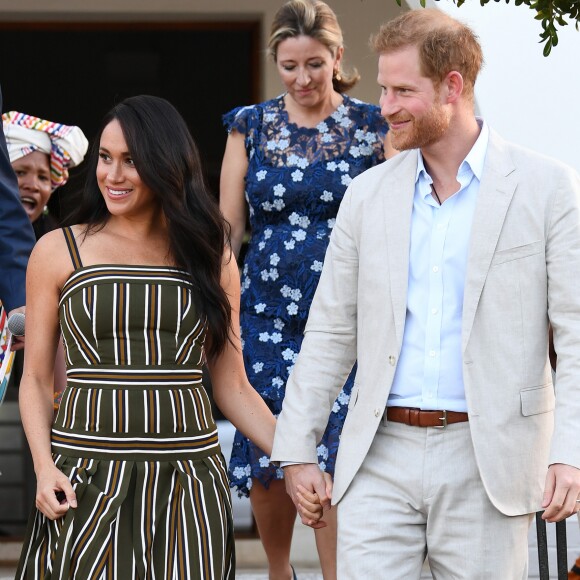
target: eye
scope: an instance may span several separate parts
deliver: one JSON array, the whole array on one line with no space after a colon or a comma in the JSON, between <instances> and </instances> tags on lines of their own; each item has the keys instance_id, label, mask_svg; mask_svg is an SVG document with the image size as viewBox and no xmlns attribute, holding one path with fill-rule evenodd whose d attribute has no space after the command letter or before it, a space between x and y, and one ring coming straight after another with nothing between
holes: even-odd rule
<instances>
[{"instance_id":1,"label":"eye","mask_svg":"<svg viewBox=\"0 0 580 580\"><path fill-rule=\"evenodd\" d=\"M51 180L50 179L48 175L46 175L42 174L44 175L39 175L38 178L41 181L47 182Z\"/></svg>"},{"instance_id":2,"label":"eye","mask_svg":"<svg viewBox=\"0 0 580 580\"><path fill-rule=\"evenodd\" d=\"M135 167L135 164L132 158L129 157L125 159L125 163L129 166L131 167Z\"/></svg>"},{"instance_id":3,"label":"eye","mask_svg":"<svg viewBox=\"0 0 580 580\"><path fill-rule=\"evenodd\" d=\"M17 177L23 177L25 175L25 171L21 170L16 170L14 171Z\"/></svg>"},{"instance_id":4,"label":"eye","mask_svg":"<svg viewBox=\"0 0 580 580\"><path fill-rule=\"evenodd\" d=\"M283 70L289 72L295 69L295 65L282 65Z\"/></svg>"},{"instance_id":5,"label":"eye","mask_svg":"<svg viewBox=\"0 0 580 580\"><path fill-rule=\"evenodd\" d=\"M100 159L105 162L110 160L111 159L110 157L107 153L101 152L99 154L99 159Z\"/></svg>"},{"instance_id":6,"label":"eye","mask_svg":"<svg viewBox=\"0 0 580 580\"><path fill-rule=\"evenodd\" d=\"M311 67L317 69L322 67L324 63L322 62L316 61L316 62L309 63Z\"/></svg>"}]
</instances>

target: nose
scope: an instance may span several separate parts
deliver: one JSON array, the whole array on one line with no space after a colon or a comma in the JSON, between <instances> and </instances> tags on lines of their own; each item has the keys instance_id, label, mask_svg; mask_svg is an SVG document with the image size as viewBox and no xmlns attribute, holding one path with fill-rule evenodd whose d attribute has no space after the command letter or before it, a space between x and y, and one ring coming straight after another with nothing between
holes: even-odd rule
<instances>
[{"instance_id":1,"label":"nose","mask_svg":"<svg viewBox=\"0 0 580 580\"><path fill-rule=\"evenodd\" d=\"M37 176L27 172L25 176L19 176L19 187L24 190L37 192L40 188L40 184Z\"/></svg>"},{"instance_id":2,"label":"nose","mask_svg":"<svg viewBox=\"0 0 580 580\"><path fill-rule=\"evenodd\" d=\"M110 167L108 175L108 178L111 183L118 183L123 181L122 163L118 162L113 162Z\"/></svg>"},{"instance_id":3,"label":"nose","mask_svg":"<svg viewBox=\"0 0 580 580\"><path fill-rule=\"evenodd\" d=\"M381 109L381 114L384 118L394 114L399 108L397 104L396 99L392 91L383 91L379 100L379 104Z\"/></svg>"},{"instance_id":4,"label":"nose","mask_svg":"<svg viewBox=\"0 0 580 580\"><path fill-rule=\"evenodd\" d=\"M297 79L297 83L301 86L307 86L310 82L311 78L307 70L306 69L301 67L298 71Z\"/></svg>"}]
</instances>

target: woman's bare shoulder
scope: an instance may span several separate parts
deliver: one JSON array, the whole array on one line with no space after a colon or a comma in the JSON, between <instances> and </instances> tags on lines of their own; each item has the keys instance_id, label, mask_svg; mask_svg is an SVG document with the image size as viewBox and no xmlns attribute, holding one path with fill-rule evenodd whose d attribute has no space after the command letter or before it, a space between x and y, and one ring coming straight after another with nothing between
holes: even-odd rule
<instances>
[{"instance_id":1,"label":"woman's bare shoulder","mask_svg":"<svg viewBox=\"0 0 580 580\"><path fill-rule=\"evenodd\" d=\"M48 281L54 281L60 289L74 270L74 266L72 260L71 255L63 229L57 229L43 235L37 242L30 257L28 269L29 275L35 274L43 277Z\"/></svg>"}]
</instances>

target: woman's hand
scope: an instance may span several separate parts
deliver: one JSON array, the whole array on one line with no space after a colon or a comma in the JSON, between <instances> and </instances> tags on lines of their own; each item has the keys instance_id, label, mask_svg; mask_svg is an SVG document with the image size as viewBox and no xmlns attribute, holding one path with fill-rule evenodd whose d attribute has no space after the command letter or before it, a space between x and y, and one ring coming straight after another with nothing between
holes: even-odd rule
<instances>
[{"instance_id":1,"label":"woman's hand","mask_svg":"<svg viewBox=\"0 0 580 580\"><path fill-rule=\"evenodd\" d=\"M75 508L77 507L76 495L69 480L57 467L53 465L45 468L37 474L37 482L36 507L49 519L54 520L64 516L70 507Z\"/></svg>"}]
</instances>

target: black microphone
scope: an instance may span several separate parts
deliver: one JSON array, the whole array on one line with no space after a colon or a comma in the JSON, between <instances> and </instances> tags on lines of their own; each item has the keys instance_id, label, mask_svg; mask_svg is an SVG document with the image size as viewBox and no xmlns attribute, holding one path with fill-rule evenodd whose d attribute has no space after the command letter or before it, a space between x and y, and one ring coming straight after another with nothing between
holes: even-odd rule
<instances>
[{"instance_id":1,"label":"black microphone","mask_svg":"<svg viewBox=\"0 0 580 580\"><path fill-rule=\"evenodd\" d=\"M24 313L18 312L13 314L8 318L7 325L8 330L16 337L21 337L25 335L25 317Z\"/></svg>"}]
</instances>

